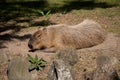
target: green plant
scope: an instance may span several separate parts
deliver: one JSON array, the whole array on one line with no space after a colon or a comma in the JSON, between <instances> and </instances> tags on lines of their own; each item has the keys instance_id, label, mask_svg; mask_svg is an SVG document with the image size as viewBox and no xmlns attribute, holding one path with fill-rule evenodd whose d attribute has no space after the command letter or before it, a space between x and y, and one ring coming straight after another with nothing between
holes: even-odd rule
<instances>
[{"instance_id":1,"label":"green plant","mask_svg":"<svg viewBox=\"0 0 120 80\"><path fill-rule=\"evenodd\" d=\"M36 55L34 59L31 55L28 54L28 58L30 63L31 63L29 67L29 71L36 70L42 70L44 66L45 67L47 63L47 62L41 58L39 59L37 55Z\"/></svg>"},{"instance_id":2,"label":"green plant","mask_svg":"<svg viewBox=\"0 0 120 80\"><path fill-rule=\"evenodd\" d=\"M43 19L40 24L43 26L49 25L50 23L49 19L50 17L51 10L47 11L48 12L42 11L38 10L40 11L37 12L43 16Z\"/></svg>"},{"instance_id":3,"label":"green plant","mask_svg":"<svg viewBox=\"0 0 120 80\"><path fill-rule=\"evenodd\" d=\"M47 11L47 12L39 10L38 13L40 13L43 17L44 15L44 20L48 20L50 17L51 10Z\"/></svg>"}]
</instances>

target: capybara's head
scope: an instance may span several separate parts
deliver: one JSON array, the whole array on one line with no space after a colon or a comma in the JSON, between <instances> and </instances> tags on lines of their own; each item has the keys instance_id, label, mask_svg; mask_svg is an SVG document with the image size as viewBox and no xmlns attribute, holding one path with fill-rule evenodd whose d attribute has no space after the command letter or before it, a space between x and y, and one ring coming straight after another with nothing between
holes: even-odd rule
<instances>
[{"instance_id":1,"label":"capybara's head","mask_svg":"<svg viewBox=\"0 0 120 80\"><path fill-rule=\"evenodd\" d=\"M42 26L39 30L32 35L28 43L29 48L32 50L42 49L46 48L46 45L44 45L48 42L46 42L47 38L47 28L43 27Z\"/></svg>"}]
</instances>

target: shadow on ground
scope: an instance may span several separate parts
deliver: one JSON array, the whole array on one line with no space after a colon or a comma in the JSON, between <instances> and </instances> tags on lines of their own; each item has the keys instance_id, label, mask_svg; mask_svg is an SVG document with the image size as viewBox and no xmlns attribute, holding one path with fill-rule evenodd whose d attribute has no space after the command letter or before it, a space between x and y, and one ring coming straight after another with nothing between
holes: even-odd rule
<instances>
[{"instance_id":1,"label":"shadow on ground","mask_svg":"<svg viewBox=\"0 0 120 80\"><path fill-rule=\"evenodd\" d=\"M8 48L2 43L4 42L0 41L0 49L4 48Z\"/></svg>"},{"instance_id":2,"label":"shadow on ground","mask_svg":"<svg viewBox=\"0 0 120 80\"><path fill-rule=\"evenodd\" d=\"M21 41L26 39L30 38L31 34L28 34L21 36L9 34L3 34L5 35L0 35L0 40L9 41L13 39L13 38L21 40Z\"/></svg>"},{"instance_id":3,"label":"shadow on ground","mask_svg":"<svg viewBox=\"0 0 120 80\"><path fill-rule=\"evenodd\" d=\"M107 8L115 6L117 6L117 4L113 4L113 5L108 4L105 2L100 2L98 3L94 1L96 0L79 0L67 1L63 2L66 3L60 7L56 6L59 4L52 4L52 7L50 7L47 1L48 0L39 0L37 1L18 2L10 2L12 3L2 2L0 4L0 21L8 21L8 20L23 16L27 16L36 15L34 16L42 15L37 11L40 10L44 11L51 10L51 13L62 12L68 12L75 9L88 9L90 10L96 8Z\"/></svg>"},{"instance_id":4,"label":"shadow on ground","mask_svg":"<svg viewBox=\"0 0 120 80\"><path fill-rule=\"evenodd\" d=\"M64 2L67 3L63 6L59 8L62 10L66 10L68 12L75 9L75 10L84 9L91 10L95 8L107 8L115 6L118 6L116 5L111 5L105 2L100 2L98 3L94 1L96 0L83 1L85 0L74 0L76 1L68 2Z\"/></svg>"},{"instance_id":5,"label":"shadow on ground","mask_svg":"<svg viewBox=\"0 0 120 80\"><path fill-rule=\"evenodd\" d=\"M4 48L8 48L3 44L7 41L12 41L13 39L17 39L21 41L23 41L31 37L31 34L26 34L21 36L14 34L2 34L4 35L0 35L0 49Z\"/></svg>"},{"instance_id":6,"label":"shadow on ground","mask_svg":"<svg viewBox=\"0 0 120 80\"><path fill-rule=\"evenodd\" d=\"M47 4L46 0L42 0L38 1L34 1L20 2L1 2L0 5L0 21L8 21L8 20L23 16L31 16L31 14L34 15L34 13L33 9L39 9L37 8L43 9L46 5Z\"/></svg>"}]
</instances>

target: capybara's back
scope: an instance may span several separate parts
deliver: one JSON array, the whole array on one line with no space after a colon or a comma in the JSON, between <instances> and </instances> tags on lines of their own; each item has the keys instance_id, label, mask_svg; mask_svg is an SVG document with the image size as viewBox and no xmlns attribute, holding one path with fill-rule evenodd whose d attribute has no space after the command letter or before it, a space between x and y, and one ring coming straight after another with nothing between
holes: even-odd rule
<instances>
[{"instance_id":1,"label":"capybara's back","mask_svg":"<svg viewBox=\"0 0 120 80\"><path fill-rule=\"evenodd\" d=\"M47 26L49 27L39 29L37 32L35 32L29 41L29 45L31 49L35 49L47 48L54 47L59 49L60 48L75 48L77 49L86 48L97 45L101 43L105 40L106 34L106 33L99 24L91 20L84 20L84 21L77 25L71 26L63 24L59 25ZM32 48L31 47L32 45Z\"/></svg>"}]
</instances>

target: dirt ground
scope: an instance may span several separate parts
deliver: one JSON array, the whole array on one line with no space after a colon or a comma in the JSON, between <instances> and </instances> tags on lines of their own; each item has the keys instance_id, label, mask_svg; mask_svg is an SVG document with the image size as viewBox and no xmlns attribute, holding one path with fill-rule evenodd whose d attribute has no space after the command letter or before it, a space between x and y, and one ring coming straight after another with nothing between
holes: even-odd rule
<instances>
[{"instance_id":1,"label":"dirt ground","mask_svg":"<svg viewBox=\"0 0 120 80\"><path fill-rule=\"evenodd\" d=\"M29 52L28 43L28 41L30 37L34 32L38 30L38 26L40 25L34 25L33 27L27 28L23 28L17 31L16 29L6 29L2 31L2 27L10 26L14 25L27 26L27 25L29 26L30 24L26 22L16 22L12 20L11 21L5 22L0 22L0 26L1 30L0 35L0 53L7 54L8 58L8 60L11 60L13 56L21 56L25 57L28 55L26 54L36 55L36 54L44 59L49 63L51 62L53 58L53 56L57 53L48 53L40 51L33 52ZM93 68L94 67L95 69L95 60L97 56L102 54L103 55L112 56L117 58L120 64L120 34L114 33L112 33L108 32L108 35L106 39L102 44L89 48L78 50L78 54L80 58L80 59L76 65L75 64L74 68L76 75L75 74L76 80L80 80L81 77L79 77L80 74L87 71L91 71ZM86 15L82 16L81 14L75 13L75 11L72 11L66 14L56 13L51 15L50 20L52 23L57 24L63 23L71 25L74 25L79 23L83 20L87 18L90 19L92 19L96 21L102 25L102 27L106 29L107 28L112 26L113 28L113 23L118 23L120 19L120 16L118 17L115 16L111 18L111 17L106 16L102 17L95 16L94 14L92 15ZM47 75L48 67L46 67L39 75L41 75L39 80L45 80ZM32 21L37 24L43 18L41 17L33 17L31 21ZM116 67L116 68L118 72L120 77L120 65L116 65L119 67ZM27 18L19 18L23 20ZM120 27L119 25L115 25L115 26ZM47 65L49 66L51 64ZM4 73L6 74L5 71ZM2 71L1 72L2 74Z\"/></svg>"}]
</instances>

